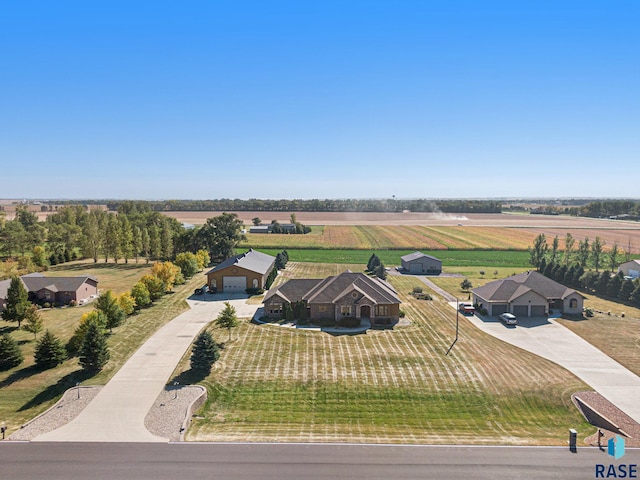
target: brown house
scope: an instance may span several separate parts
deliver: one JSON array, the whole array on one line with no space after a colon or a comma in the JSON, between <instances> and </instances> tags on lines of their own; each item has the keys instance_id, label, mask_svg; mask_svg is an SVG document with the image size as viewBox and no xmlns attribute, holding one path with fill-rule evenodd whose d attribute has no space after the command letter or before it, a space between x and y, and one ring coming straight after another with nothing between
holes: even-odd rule
<instances>
[{"instance_id":1,"label":"brown house","mask_svg":"<svg viewBox=\"0 0 640 480\"><path fill-rule=\"evenodd\" d=\"M53 304L65 305L73 301L79 304L93 296L98 296L98 280L90 276L62 277L46 277L40 273L33 273L20 277L29 295L30 302L41 303L47 302ZM11 280L0 281L0 310L4 309L7 293Z\"/></svg>"},{"instance_id":2,"label":"brown house","mask_svg":"<svg viewBox=\"0 0 640 480\"><path fill-rule=\"evenodd\" d=\"M324 279L293 279L269 291L266 295L264 301L266 315L273 318L281 318L285 303L293 304L297 302L303 302L307 310L307 316L309 320L331 320L338 321L349 318L360 320L365 318L370 320L372 326L382 326L395 324L399 320L400 300L392 286L386 282L376 277L370 277L362 273L355 273L346 271L339 275L328 277Z\"/></svg>"},{"instance_id":3,"label":"brown house","mask_svg":"<svg viewBox=\"0 0 640 480\"><path fill-rule=\"evenodd\" d=\"M259 289L264 289L266 280L273 269L275 264L275 257L250 249L248 252L229 258L218 265L207 273L207 283L211 292L238 293L243 293L248 289L252 288Z\"/></svg>"}]
</instances>

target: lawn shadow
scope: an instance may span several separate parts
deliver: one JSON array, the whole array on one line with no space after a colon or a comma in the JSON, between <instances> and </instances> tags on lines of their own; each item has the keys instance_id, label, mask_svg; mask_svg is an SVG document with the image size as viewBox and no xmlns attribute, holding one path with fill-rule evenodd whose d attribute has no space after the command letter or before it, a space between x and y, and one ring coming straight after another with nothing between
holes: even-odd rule
<instances>
[{"instance_id":1,"label":"lawn shadow","mask_svg":"<svg viewBox=\"0 0 640 480\"><path fill-rule=\"evenodd\" d=\"M41 404L52 400L61 395L70 388L74 387L76 383L80 383L92 377L94 374L81 369L73 372L63 377L55 384L48 387L19 408L19 411L28 410Z\"/></svg>"},{"instance_id":2,"label":"lawn shadow","mask_svg":"<svg viewBox=\"0 0 640 480\"><path fill-rule=\"evenodd\" d=\"M101 262L96 263L65 264L58 264L51 272L54 273L58 271L84 271L90 269L94 269L99 270L103 269L116 270L133 270L140 269L148 265L141 263L120 263L116 264L111 262L107 263Z\"/></svg>"},{"instance_id":3,"label":"lawn shadow","mask_svg":"<svg viewBox=\"0 0 640 480\"><path fill-rule=\"evenodd\" d=\"M15 331L19 330L18 326L8 325L6 326L0 327L0 335L9 334Z\"/></svg>"},{"instance_id":4,"label":"lawn shadow","mask_svg":"<svg viewBox=\"0 0 640 480\"><path fill-rule=\"evenodd\" d=\"M27 378L31 376L40 372L40 370L33 365L32 366L26 367L16 371L9 375L7 378L0 382L0 388L8 386L16 382Z\"/></svg>"},{"instance_id":5,"label":"lawn shadow","mask_svg":"<svg viewBox=\"0 0 640 480\"><path fill-rule=\"evenodd\" d=\"M172 386L176 383L180 385L193 385L197 384L205 379L209 374L205 372L198 372L190 369L172 378L167 384L168 386Z\"/></svg>"}]
</instances>

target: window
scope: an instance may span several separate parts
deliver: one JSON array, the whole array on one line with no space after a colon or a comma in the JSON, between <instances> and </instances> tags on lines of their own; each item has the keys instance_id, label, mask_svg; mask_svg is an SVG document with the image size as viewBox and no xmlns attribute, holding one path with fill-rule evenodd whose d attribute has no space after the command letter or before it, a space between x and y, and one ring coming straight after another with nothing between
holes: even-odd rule
<instances>
[{"instance_id":1,"label":"window","mask_svg":"<svg viewBox=\"0 0 640 480\"><path fill-rule=\"evenodd\" d=\"M210 288L213 289L217 288L217 282L215 278L213 279L212 279L210 284Z\"/></svg>"},{"instance_id":2,"label":"window","mask_svg":"<svg viewBox=\"0 0 640 480\"><path fill-rule=\"evenodd\" d=\"M573 309L577 308L577 299L573 298L575 299L570 299L569 306L569 307Z\"/></svg>"},{"instance_id":3,"label":"window","mask_svg":"<svg viewBox=\"0 0 640 480\"><path fill-rule=\"evenodd\" d=\"M259 288L258 287L258 281L257 279L253 279L252 283L252 287L255 289Z\"/></svg>"},{"instance_id":4,"label":"window","mask_svg":"<svg viewBox=\"0 0 640 480\"><path fill-rule=\"evenodd\" d=\"M343 317L347 317L351 316L351 305L344 305L342 306L341 307L341 314Z\"/></svg>"},{"instance_id":5,"label":"window","mask_svg":"<svg viewBox=\"0 0 640 480\"><path fill-rule=\"evenodd\" d=\"M328 311L328 307L325 305L319 305L318 308L318 312L326 312Z\"/></svg>"},{"instance_id":6,"label":"window","mask_svg":"<svg viewBox=\"0 0 640 480\"><path fill-rule=\"evenodd\" d=\"M273 314L277 314L282 313L282 303L271 303L269 306L269 313Z\"/></svg>"},{"instance_id":7,"label":"window","mask_svg":"<svg viewBox=\"0 0 640 480\"><path fill-rule=\"evenodd\" d=\"M376 315L381 316L388 316L389 314L389 306L387 305L377 305L376 308Z\"/></svg>"}]
</instances>

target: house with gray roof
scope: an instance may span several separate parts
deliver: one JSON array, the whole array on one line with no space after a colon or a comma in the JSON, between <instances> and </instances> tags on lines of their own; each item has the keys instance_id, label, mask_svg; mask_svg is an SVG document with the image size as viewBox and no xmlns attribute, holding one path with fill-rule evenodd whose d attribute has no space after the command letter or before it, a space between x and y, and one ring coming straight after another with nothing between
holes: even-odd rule
<instances>
[{"instance_id":1,"label":"house with gray roof","mask_svg":"<svg viewBox=\"0 0 640 480\"><path fill-rule=\"evenodd\" d=\"M369 319L372 326L387 326L395 324L399 319L399 306L401 302L394 288L388 283L376 277L370 277L362 273L354 273L350 271L346 271L340 274L322 279L293 279L270 290L265 296L264 302L266 315L272 318L282 318L284 304L288 303L292 305L297 302L303 302L307 310L307 317L310 321L317 320L328 320L339 321L345 319L355 319L359 322L363 318Z\"/></svg>"},{"instance_id":2,"label":"house with gray roof","mask_svg":"<svg viewBox=\"0 0 640 480\"><path fill-rule=\"evenodd\" d=\"M473 302L480 308L485 308L490 316L495 316L505 313L511 313L519 317L541 317L549 315L550 310L558 311L569 314L580 314L583 310L583 301L585 297L576 291L550 279L535 271L529 271L503 279L490 282L480 287L471 290L473 297Z\"/></svg>"},{"instance_id":3,"label":"house with gray roof","mask_svg":"<svg viewBox=\"0 0 640 480\"><path fill-rule=\"evenodd\" d=\"M268 277L275 265L275 257L250 249L248 252L228 258L219 264L207 273L207 283L211 292L238 293L243 293L248 289L264 289Z\"/></svg>"},{"instance_id":4,"label":"house with gray roof","mask_svg":"<svg viewBox=\"0 0 640 480\"><path fill-rule=\"evenodd\" d=\"M640 259L636 259L626 262L619 265L618 271L622 272L624 276L634 278L640 278Z\"/></svg>"},{"instance_id":5,"label":"house with gray roof","mask_svg":"<svg viewBox=\"0 0 640 480\"><path fill-rule=\"evenodd\" d=\"M45 276L40 273L31 273L20 277L23 284L29 295L29 300L35 303L48 303L62 305L66 305L73 301L79 304L98 294L98 280L91 276L53 277ZM0 310L4 309L8 290L11 280L9 279L0 282Z\"/></svg>"},{"instance_id":6,"label":"house with gray roof","mask_svg":"<svg viewBox=\"0 0 640 480\"><path fill-rule=\"evenodd\" d=\"M414 274L418 274L439 275L442 271L442 261L435 257L418 252L415 252L401 257L401 267L404 272Z\"/></svg>"}]
</instances>

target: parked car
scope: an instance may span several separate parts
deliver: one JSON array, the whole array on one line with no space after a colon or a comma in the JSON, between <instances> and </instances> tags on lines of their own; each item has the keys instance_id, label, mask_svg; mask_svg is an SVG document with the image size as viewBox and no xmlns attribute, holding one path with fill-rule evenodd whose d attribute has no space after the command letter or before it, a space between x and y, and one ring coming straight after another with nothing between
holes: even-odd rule
<instances>
[{"instance_id":1,"label":"parked car","mask_svg":"<svg viewBox=\"0 0 640 480\"><path fill-rule=\"evenodd\" d=\"M475 310L474 306L470 303L460 303L458 307L460 312L464 314L465 315L473 315L475 314Z\"/></svg>"},{"instance_id":2,"label":"parked car","mask_svg":"<svg viewBox=\"0 0 640 480\"><path fill-rule=\"evenodd\" d=\"M500 320L506 325L516 325L517 323L517 319L513 314L509 313L504 313L500 315L499 316Z\"/></svg>"},{"instance_id":3,"label":"parked car","mask_svg":"<svg viewBox=\"0 0 640 480\"><path fill-rule=\"evenodd\" d=\"M201 287L195 289L194 293L197 295L202 295L206 293L208 293L209 289L208 285L205 285Z\"/></svg>"}]
</instances>

